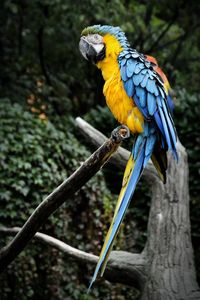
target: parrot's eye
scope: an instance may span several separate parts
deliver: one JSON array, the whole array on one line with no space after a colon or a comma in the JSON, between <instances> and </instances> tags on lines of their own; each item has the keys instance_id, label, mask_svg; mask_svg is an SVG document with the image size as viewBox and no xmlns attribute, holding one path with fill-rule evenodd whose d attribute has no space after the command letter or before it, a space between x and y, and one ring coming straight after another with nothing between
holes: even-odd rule
<instances>
[{"instance_id":1,"label":"parrot's eye","mask_svg":"<svg viewBox=\"0 0 200 300\"><path fill-rule=\"evenodd\" d=\"M94 34L94 39L98 41L99 39L99 35L98 34Z\"/></svg>"},{"instance_id":2,"label":"parrot's eye","mask_svg":"<svg viewBox=\"0 0 200 300\"><path fill-rule=\"evenodd\" d=\"M102 43L102 36L98 34L93 34L92 37L92 42L96 44L98 44Z\"/></svg>"}]
</instances>

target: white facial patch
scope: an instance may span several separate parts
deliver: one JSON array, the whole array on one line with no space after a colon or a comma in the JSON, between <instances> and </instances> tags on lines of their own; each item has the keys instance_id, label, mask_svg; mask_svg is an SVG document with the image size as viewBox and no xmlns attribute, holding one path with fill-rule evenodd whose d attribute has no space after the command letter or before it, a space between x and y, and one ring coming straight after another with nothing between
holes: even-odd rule
<instances>
[{"instance_id":1,"label":"white facial patch","mask_svg":"<svg viewBox=\"0 0 200 300\"><path fill-rule=\"evenodd\" d=\"M87 37L87 41L94 45L95 44L103 44L103 37L101 35L97 34L89 34Z\"/></svg>"},{"instance_id":2,"label":"white facial patch","mask_svg":"<svg viewBox=\"0 0 200 300\"><path fill-rule=\"evenodd\" d=\"M85 36L82 36L79 43L79 48L84 58L88 60L89 56L93 58L93 60L98 59L96 60L101 59L101 58L104 54L103 51L105 47L104 43L103 38L101 35L97 34L89 34Z\"/></svg>"},{"instance_id":3,"label":"white facial patch","mask_svg":"<svg viewBox=\"0 0 200 300\"><path fill-rule=\"evenodd\" d=\"M97 53L100 53L103 48L104 48L104 44L93 44L93 48L95 49Z\"/></svg>"},{"instance_id":4,"label":"white facial patch","mask_svg":"<svg viewBox=\"0 0 200 300\"><path fill-rule=\"evenodd\" d=\"M100 53L103 48L104 48L103 37L101 35L97 34L90 34L85 37L85 38L90 45L92 45L92 46L98 54L99 53Z\"/></svg>"}]
</instances>

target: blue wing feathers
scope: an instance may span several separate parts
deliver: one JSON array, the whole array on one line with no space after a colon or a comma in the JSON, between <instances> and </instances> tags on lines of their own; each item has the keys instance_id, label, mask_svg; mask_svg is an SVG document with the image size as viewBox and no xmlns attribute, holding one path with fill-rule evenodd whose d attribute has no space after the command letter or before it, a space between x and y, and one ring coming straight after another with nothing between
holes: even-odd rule
<instances>
[{"instance_id":1,"label":"blue wing feathers","mask_svg":"<svg viewBox=\"0 0 200 300\"><path fill-rule=\"evenodd\" d=\"M136 92L133 96L133 98L135 103L142 113L147 120L149 119L147 108L147 106L142 107L141 102L140 104L140 99L137 95ZM134 88L137 89L137 87Z\"/></svg>"},{"instance_id":2,"label":"blue wing feathers","mask_svg":"<svg viewBox=\"0 0 200 300\"><path fill-rule=\"evenodd\" d=\"M174 104L171 96L170 93L167 97L167 103L171 114L173 114L174 108Z\"/></svg>"},{"instance_id":3,"label":"blue wing feathers","mask_svg":"<svg viewBox=\"0 0 200 300\"><path fill-rule=\"evenodd\" d=\"M136 93L139 98L140 104L142 108L145 108L147 103L146 95L146 91L142 88L139 86L135 89L136 91Z\"/></svg>"},{"instance_id":4,"label":"blue wing feathers","mask_svg":"<svg viewBox=\"0 0 200 300\"><path fill-rule=\"evenodd\" d=\"M159 113L158 110L157 110L154 115L155 121L159 129L162 134L163 138L165 138L164 130L161 118ZM165 141L166 140L162 139L162 147L163 149L165 145Z\"/></svg>"},{"instance_id":5,"label":"blue wing feathers","mask_svg":"<svg viewBox=\"0 0 200 300\"><path fill-rule=\"evenodd\" d=\"M177 138L176 131L171 115L170 115L168 110L167 109L166 103L164 103L163 108L166 118L168 129L170 135L172 147L171 149L173 153L175 159L178 161L178 156L176 148Z\"/></svg>"},{"instance_id":6,"label":"blue wing feathers","mask_svg":"<svg viewBox=\"0 0 200 300\"><path fill-rule=\"evenodd\" d=\"M137 61L133 59L129 59L127 62L127 77L132 77L133 74L136 66L137 65Z\"/></svg>"},{"instance_id":7,"label":"blue wing feathers","mask_svg":"<svg viewBox=\"0 0 200 300\"><path fill-rule=\"evenodd\" d=\"M163 127L163 132L162 132L166 139L168 147L170 148L168 149L172 149L172 146L170 137L168 127L166 122L166 118L163 112L163 110L159 105L159 112L161 119Z\"/></svg>"},{"instance_id":8,"label":"blue wing feathers","mask_svg":"<svg viewBox=\"0 0 200 300\"><path fill-rule=\"evenodd\" d=\"M141 77L139 77L139 76L135 74L135 76L134 74L132 79L135 86L138 86L139 85L141 81Z\"/></svg>"},{"instance_id":9,"label":"blue wing feathers","mask_svg":"<svg viewBox=\"0 0 200 300\"><path fill-rule=\"evenodd\" d=\"M124 82L127 82L125 81L129 78L127 78L126 70L126 66L124 66L126 65L122 66L120 71L121 73L121 77Z\"/></svg>"},{"instance_id":10,"label":"blue wing feathers","mask_svg":"<svg viewBox=\"0 0 200 300\"><path fill-rule=\"evenodd\" d=\"M157 103L159 107L162 107L162 97L161 99L160 94L156 99Z\"/></svg>"},{"instance_id":11,"label":"blue wing feathers","mask_svg":"<svg viewBox=\"0 0 200 300\"><path fill-rule=\"evenodd\" d=\"M155 113L156 107L156 101L155 96L151 93L148 92L147 95L147 105L149 113L151 116Z\"/></svg>"},{"instance_id":12,"label":"blue wing feathers","mask_svg":"<svg viewBox=\"0 0 200 300\"><path fill-rule=\"evenodd\" d=\"M149 157L150 153L151 154L153 146L154 146L156 140L156 136L154 133L153 135L149 135L151 136L147 139L145 150L145 156L148 157Z\"/></svg>"},{"instance_id":13,"label":"blue wing feathers","mask_svg":"<svg viewBox=\"0 0 200 300\"><path fill-rule=\"evenodd\" d=\"M126 50L126 54L122 52L120 55L119 63L120 67L121 75L124 85L124 87L129 97L132 97L135 103L138 107L144 116L146 120L150 121L154 121L157 125L158 129L162 135L161 142L162 140L162 147L169 148L173 152L175 157L177 157L176 146L177 137L175 127L171 115L171 97L167 98L167 96L163 84L162 80L159 76L151 67L151 63L145 60L144 56L140 54L134 50L129 50L130 58L128 56L128 50ZM132 82L128 81L132 78Z\"/></svg>"},{"instance_id":14,"label":"blue wing feathers","mask_svg":"<svg viewBox=\"0 0 200 300\"><path fill-rule=\"evenodd\" d=\"M124 56L128 59L131 57L131 54L129 53Z\"/></svg>"},{"instance_id":15,"label":"blue wing feathers","mask_svg":"<svg viewBox=\"0 0 200 300\"><path fill-rule=\"evenodd\" d=\"M141 71L138 75L134 75L137 76L139 79L138 78L139 84L143 81L144 76L145 75L141 74Z\"/></svg>"},{"instance_id":16,"label":"blue wing feathers","mask_svg":"<svg viewBox=\"0 0 200 300\"><path fill-rule=\"evenodd\" d=\"M167 98L166 97L166 94L164 90L164 89L159 86L158 87L158 88L163 99Z\"/></svg>"},{"instance_id":17,"label":"blue wing feathers","mask_svg":"<svg viewBox=\"0 0 200 300\"><path fill-rule=\"evenodd\" d=\"M129 78L125 83L125 88L128 96L131 97L132 97L133 93L133 89L134 87L133 82L131 78Z\"/></svg>"},{"instance_id":18,"label":"blue wing feathers","mask_svg":"<svg viewBox=\"0 0 200 300\"><path fill-rule=\"evenodd\" d=\"M141 83L141 87L144 88L146 87L148 79L149 79L149 75L147 72L143 78L142 82Z\"/></svg>"},{"instance_id":19,"label":"blue wing feathers","mask_svg":"<svg viewBox=\"0 0 200 300\"><path fill-rule=\"evenodd\" d=\"M165 115L167 119L167 123L169 127L169 128L172 138L174 145L176 144L177 138L175 128L174 123L170 114L169 115L169 111L167 109L166 103L164 103L163 107L165 114Z\"/></svg>"},{"instance_id":20,"label":"blue wing feathers","mask_svg":"<svg viewBox=\"0 0 200 300\"><path fill-rule=\"evenodd\" d=\"M125 58L122 59L120 64L122 65L120 66L124 66L127 62L127 59Z\"/></svg>"},{"instance_id":21,"label":"blue wing feathers","mask_svg":"<svg viewBox=\"0 0 200 300\"><path fill-rule=\"evenodd\" d=\"M140 73L141 69L145 68L144 67L144 64L142 63L137 63L136 67L135 68L134 73L136 74Z\"/></svg>"},{"instance_id":22,"label":"blue wing feathers","mask_svg":"<svg viewBox=\"0 0 200 300\"><path fill-rule=\"evenodd\" d=\"M140 54L136 51L132 52L132 56L131 54L132 58L139 58L140 56Z\"/></svg>"},{"instance_id":23,"label":"blue wing feathers","mask_svg":"<svg viewBox=\"0 0 200 300\"><path fill-rule=\"evenodd\" d=\"M155 83L155 80L148 80L148 82L146 86L147 91L155 95L156 96L158 96L159 92L158 94L158 90Z\"/></svg>"},{"instance_id":24,"label":"blue wing feathers","mask_svg":"<svg viewBox=\"0 0 200 300\"><path fill-rule=\"evenodd\" d=\"M142 144L143 138L143 136L141 135L139 135L136 140L134 147L133 146L132 152L134 160L135 161L140 148Z\"/></svg>"}]
</instances>

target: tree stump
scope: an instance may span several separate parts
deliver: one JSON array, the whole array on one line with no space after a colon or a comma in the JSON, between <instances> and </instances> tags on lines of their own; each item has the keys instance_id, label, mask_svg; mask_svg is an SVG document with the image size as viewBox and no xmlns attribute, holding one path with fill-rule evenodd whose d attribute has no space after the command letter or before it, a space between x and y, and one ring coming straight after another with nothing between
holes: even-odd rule
<instances>
[{"instance_id":1,"label":"tree stump","mask_svg":"<svg viewBox=\"0 0 200 300\"><path fill-rule=\"evenodd\" d=\"M167 180L165 186L155 175L149 184L152 186L152 199L148 224L148 236L145 248L141 255L145 257L146 265L146 277L142 291L141 299L144 300L175 300L186 299L184 300L200 299L200 292L196 280L196 276L193 257L193 250L191 240L190 228L189 207L188 169L187 154L183 147L179 142L178 146L179 160L178 164L175 163L172 157L169 157Z\"/></svg>"}]
</instances>

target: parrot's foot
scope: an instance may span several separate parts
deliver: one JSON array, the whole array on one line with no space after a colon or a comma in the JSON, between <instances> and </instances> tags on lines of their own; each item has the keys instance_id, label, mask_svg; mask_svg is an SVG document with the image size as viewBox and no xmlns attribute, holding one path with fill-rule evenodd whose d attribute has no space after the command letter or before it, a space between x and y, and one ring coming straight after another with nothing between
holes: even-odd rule
<instances>
[{"instance_id":1,"label":"parrot's foot","mask_svg":"<svg viewBox=\"0 0 200 300\"><path fill-rule=\"evenodd\" d=\"M124 125L120 125L122 126L119 126L112 131L111 136L113 140L117 142L121 142L121 141L126 139L130 137L130 131L128 127Z\"/></svg>"}]
</instances>

